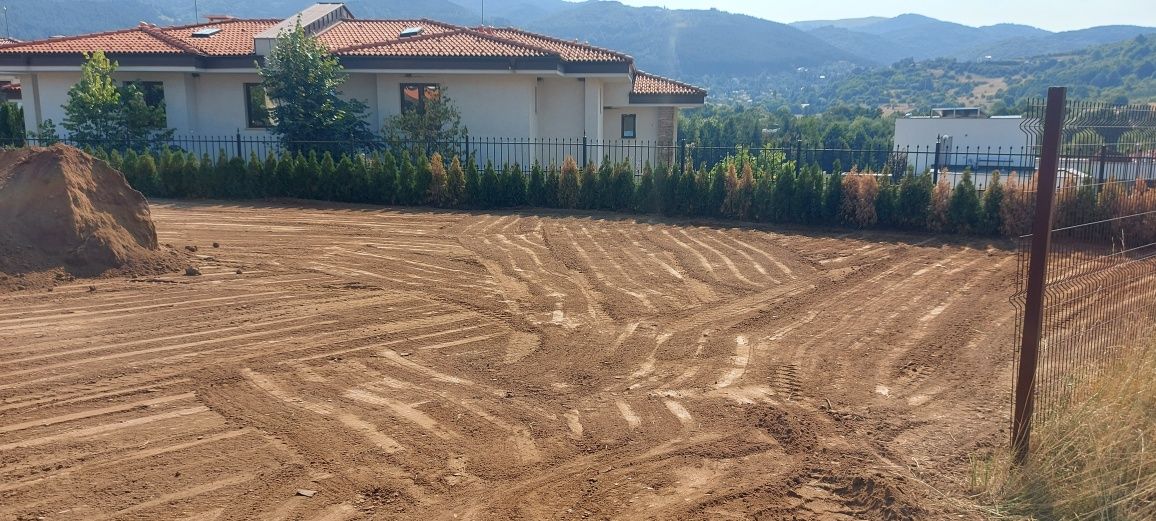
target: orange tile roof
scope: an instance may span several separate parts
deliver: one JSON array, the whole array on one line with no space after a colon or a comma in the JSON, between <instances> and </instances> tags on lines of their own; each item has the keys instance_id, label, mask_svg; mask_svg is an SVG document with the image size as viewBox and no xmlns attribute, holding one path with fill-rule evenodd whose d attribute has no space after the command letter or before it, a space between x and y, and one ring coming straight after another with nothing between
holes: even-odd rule
<instances>
[{"instance_id":1,"label":"orange tile roof","mask_svg":"<svg viewBox=\"0 0 1156 521\"><path fill-rule=\"evenodd\" d=\"M175 43L192 48L196 53L213 56L242 56L254 54L253 40L255 35L277 24L280 20L260 19L231 19L214 22L174 27L153 29L175 40ZM219 28L219 32L207 38L196 38L191 35L195 31L210 28Z\"/></svg>"},{"instance_id":2,"label":"orange tile roof","mask_svg":"<svg viewBox=\"0 0 1156 521\"><path fill-rule=\"evenodd\" d=\"M691 95L706 94L706 90L670 79L640 71L635 73L631 94Z\"/></svg>"},{"instance_id":3,"label":"orange tile roof","mask_svg":"<svg viewBox=\"0 0 1156 521\"><path fill-rule=\"evenodd\" d=\"M102 50L108 53L118 53L123 52L144 53L180 54L186 51L163 38L146 31L141 27L130 29L82 35L51 38L43 40L19 43L11 43L0 45L0 53L75 53Z\"/></svg>"},{"instance_id":4,"label":"orange tile roof","mask_svg":"<svg viewBox=\"0 0 1156 521\"><path fill-rule=\"evenodd\" d=\"M422 35L438 34L462 29L456 26L429 20L354 20L341 20L318 35L319 40L330 49L334 50L374 43L380 43L398 40L402 31L411 27L422 27L423 31Z\"/></svg>"},{"instance_id":5,"label":"orange tile roof","mask_svg":"<svg viewBox=\"0 0 1156 521\"><path fill-rule=\"evenodd\" d=\"M605 61L610 62L630 62L634 60L626 54L573 41L569 41L529 32L514 28L488 28L484 27L476 29L514 42L549 50L560 55L564 61L579 62Z\"/></svg>"},{"instance_id":6,"label":"orange tile roof","mask_svg":"<svg viewBox=\"0 0 1156 521\"><path fill-rule=\"evenodd\" d=\"M344 55L392 56L409 57L534 57L553 56L550 52L502 40L479 32L463 29L455 31L421 36L381 43L374 43L335 50L335 54Z\"/></svg>"}]
</instances>

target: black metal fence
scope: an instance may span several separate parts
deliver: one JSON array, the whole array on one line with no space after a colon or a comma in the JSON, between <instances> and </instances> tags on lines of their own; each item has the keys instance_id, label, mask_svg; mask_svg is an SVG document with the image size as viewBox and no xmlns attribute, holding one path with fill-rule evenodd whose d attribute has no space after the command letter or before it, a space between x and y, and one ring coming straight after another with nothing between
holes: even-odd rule
<instances>
[{"instance_id":1,"label":"black metal fence","mask_svg":"<svg viewBox=\"0 0 1156 521\"><path fill-rule=\"evenodd\" d=\"M739 146L701 146L685 140L674 144L642 140L595 140L584 138L543 139L491 137L442 142L375 141L371 142L320 141L285 143L269 135L247 135L239 133L231 136L177 136L160 141L130 142L111 140L91 141L61 140L81 148L159 150L168 148L216 158L224 154L225 158L278 155L299 150L317 150L353 154L384 150L432 153L436 151L447 157L469 158L481 170L488 162L498 166L517 164L527 172L536 161L545 166L559 165L569 156L580 165L627 162L640 174L645 166L669 165L679 168L711 168L744 149ZM765 147L744 150L753 155L765 155L795 170L815 164L824 172L859 170L885 174L897 180L907 173L931 172L935 182L945 178L954 188L968 171L978 190L985 191L996 171L1006 180L1014 173L1023 182L1029 181L1037 168L1039 149L1025 134L1025 146L1017 148L940 147L936 146L883 149L845 149L808 146L801 142L789 147ZM1124 150L1089 145L1064 150L1064 167L1057 172L1060 180L1071 179L1079 184L1089 180L1102 183L1109 179L1123 180L1150 179L1156 175L1156 157L1128 153ZM43 140L31 138L19 143L34 146L50 144Z\"/></svg>"},{"instance_id":2,"label":"black metal fence","mask_svg":"<svg viewBox=\"0 0 1156 521\"><path fill-rule=\"evenodd\" d=\"M1098 372L1105 363L1128 355L1134 342L1156 316L1156 174L1152 169L1156 140L1156 109L1148 106L1120 106L1066 102L1063 88L1052 88L1048 101L1032 104L1032 115L1041 123L1029 135L1041 148L1038 179L1022 193L1024 208L1034 212L1033 230L1019 242L1019 271L1013 303L1018 307L1016 384L1013 439L1020 461L1029 453L1032 420L1044 419L1070 402L1082 400L1079 383ZM1080 172L1078 176L1062 177L1064 172Z\"/></svg>"}]
</instances>

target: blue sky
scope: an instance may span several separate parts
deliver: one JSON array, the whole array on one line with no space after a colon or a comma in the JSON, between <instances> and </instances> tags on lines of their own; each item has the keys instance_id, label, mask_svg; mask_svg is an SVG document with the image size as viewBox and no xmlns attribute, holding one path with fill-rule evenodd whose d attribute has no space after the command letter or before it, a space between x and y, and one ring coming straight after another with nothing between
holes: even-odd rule
<instances>
[{"instance_id":1,"label":"blue sky","mask_svg":"<svg viewBox=\"0 0 1156 521\"><path fill-rule=\"evenodd\" d=\"M1107 0L1097 1L1057 0L805 0L619 0L626 4L640 6L660 6L675 9L695 9L716 8L727 11L746 14L784 23L802 20L852 18L870 16L891 16L912 12L944 20L976 26L1008 22L1030 25L1053 31L1071 30L1094 26L1124 24L1156 27L1156 3L1152 0Z\"/></svg>"}]
</instances>

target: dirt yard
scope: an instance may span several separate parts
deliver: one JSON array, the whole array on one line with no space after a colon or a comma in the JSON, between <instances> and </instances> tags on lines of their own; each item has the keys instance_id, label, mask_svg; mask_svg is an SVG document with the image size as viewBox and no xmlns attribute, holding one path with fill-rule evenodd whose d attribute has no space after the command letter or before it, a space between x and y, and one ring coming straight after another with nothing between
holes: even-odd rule
<instances>
[{"instance_id":1,"label":"dirt yard","mask_svg":"<svg viewBox=\"0 0 1156 521\"><path fill-rule=\"evenodd\" d=\"M478 214L280 205L161 203L152 207L160 244L197 246L202 276L76 280L54 289L0 293L0 519L802 519L847 520L958 519L952 500L966 488L970 457L1005 442L1011 362L1013 254L978 243L948 243L924 236L746 229L567 214Z\"/></svg>"}]
</instances>

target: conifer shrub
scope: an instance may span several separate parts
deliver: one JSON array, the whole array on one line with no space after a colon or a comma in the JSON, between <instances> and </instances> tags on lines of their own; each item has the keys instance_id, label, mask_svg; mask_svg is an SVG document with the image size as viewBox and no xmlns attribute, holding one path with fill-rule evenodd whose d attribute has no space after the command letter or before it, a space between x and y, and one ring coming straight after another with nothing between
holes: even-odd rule
<instances>
[{"instance_id":1,"label":"conifer shrub","mask_svg":"<svg viewBox=\"0 0 1156 521\"><path fill-rule=\"evenodd\" d=\"M572 209L577 208L581 197L581 186L578 167L573 157L567 156L564 160L560 173L557 196L558 206L565 209Z\"/></svg>"},{"instance_id":2,"label":"conifer shrub","mask_svg":"<svg viewBox=\"0 0 1156 521\"><path fill-rule=\"evenodd\" d=\"M531 167L531 171L527 188L527 202L530 206L541 207L546 206L545 174L538 160L535 160Z\"/></svg>"},{"instance_id":3,"label":"conifer shrub","mask_svg":"<svg viewBox=\"0 0 1156 521\"><path fill-rule=\"evenodd\" d=\"M843 198L841 210L841 221L845 224L858 228L866 228L875 225L878 221L875 205L879 190L878 182L873 174L869 172L861 172L853 168L849 174L843 177Z\"/></svg>"},{"instance_id":4,"label":"conifer shrub","mask_svg":"<svg viewBox=\"0 0 1156 521\"><path fill-rule=\"evenodd\" d=\"M599 203L598 176L597 170L592 163L588 163L582 171L579 191L578 208L585 209L596 209Z\"/></svg>"},{"instance_id":5,"label":"conifer shrub","mask_svg":"<svg viewBox=\"0 0 1156 521\"><path fill-rule=\"evenodd\" d=\"M989 183L983 195L980 222L980 228L979 233L986 235L995 235L1000 233L1002 222L1000 210L1005 196L1004 182L1002 182L1000 173L996 171L990 175Z\"/></svg>"},{"instance_id":6,"label":"conifer shrub","mask_svg":"<svg viewBox=\"0 0 1156 521\"><path fill-rule=\"evenodd\" d=\"M928 171L918 176L909 173L901 180L899 188L899 198L896 210L896 220L901 228L911 230L921 230L926 229L929 219L932 195L934 188L933 179Z\"/></svg>"},{"instance_id":7,"label":"conifer shrub","mask_svg":"<svg viewBox=\"0 0 1156 521\"><path fill-rule=\"evenodd\" d=\"M430 180L429 189L429 199L432 204L439 207L444 207L451 206L454 202L449 187L449 179L442 156L437 152L435 152L429 159Z\"/></svg>"},{"instance_id":8,"label":"conifer shrub","mask_svg":"<svg viewBox=\"0 0 1156 521\"><path fill-rule=\"evenodd\" d=\"M939 182L935 184L932 193L927 226L928 230L939 233L951 231L950 210L951 205L952 187L946 175L940 177Z\"/></svg>"},{"instance_id":9,"label":"conifer shrub","mask_svg":"<svg viewBox=\"0 0 1156 521\"><path fill-rule=\"evenodd\" d=\"M1035 212L1035 190L1036 180L1034 176L1025 183L1014 170L1010 175L1005 185L1005 195L1002 202L1000 211L1001 227L1001 233L1008 237L1019 237L1031 233L1031 222Z\"/></svg>"},{"instance_id":10,"label":"conifer shrub","mask_svg":"<svg viewBox=\"0 0 1156 521\"><path fill-rule=\"evenodd\" d=\"M980 232L981 220L981 206L979 196L971 174L970 170L965 170L959 183L954 187L949 204L948 215L948 230L963 234L974 234Z\"/></svg>"},{"instance_id":11,"label":"conifer shrub","mask_svg":"<svg viewBox=\"0 0 1156 521\"><path fill-rule=\"evenodd\" d=\"M459 157L455 155L452 159L447 174L447 193L450 203L456 206L465 203L466 183L465 174Z\"/></svg>"}]
</instances>

